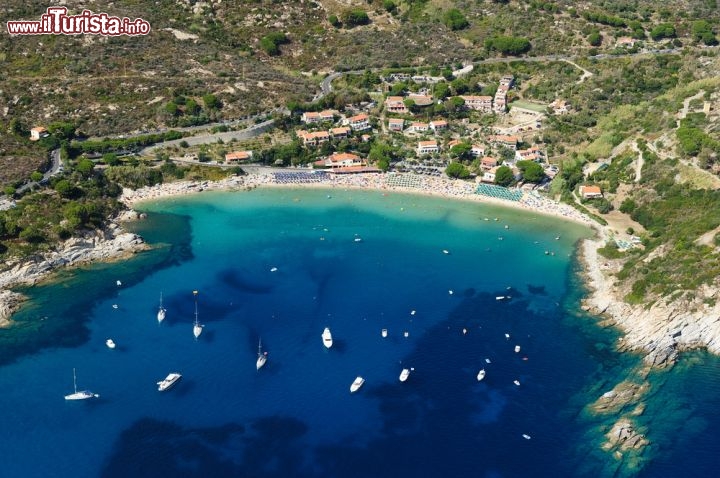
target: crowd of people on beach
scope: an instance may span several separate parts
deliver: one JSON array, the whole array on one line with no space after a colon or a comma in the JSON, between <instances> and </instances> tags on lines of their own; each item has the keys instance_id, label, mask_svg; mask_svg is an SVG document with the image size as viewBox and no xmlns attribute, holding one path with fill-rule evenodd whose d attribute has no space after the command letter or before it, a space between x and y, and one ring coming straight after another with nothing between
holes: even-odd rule
<instances>
[{"instance_id":1,"label":"crowd of people on beach","mask_svg":"<svg viewBox=\"0 0 720 478\"><path fill-rule=\"evenodd\" d=\"M267 170L240 176L234 176L218 181L197 181L162 184L135 190L124 190L123 201L130 206L137 202L171 196L194 193L205 190L232 190L247 189L259 186L270 186L281 185L319 187L368 189L387 191L401 191L485 202L512 207L518 207L560 217L593 226L595 221L569 205L560 203L533 192L519 194L521 190L509 190L507 195L488 195L479 190L475 183L447 178L402 173L378 174L374 173L338 175L323 171L288 171Z\"/></svg>"}]
</instances>

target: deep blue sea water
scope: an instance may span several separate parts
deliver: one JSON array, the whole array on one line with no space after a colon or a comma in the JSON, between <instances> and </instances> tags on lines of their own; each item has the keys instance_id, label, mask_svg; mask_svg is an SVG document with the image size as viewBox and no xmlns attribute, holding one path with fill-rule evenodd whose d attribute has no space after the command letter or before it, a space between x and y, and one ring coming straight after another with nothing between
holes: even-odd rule
<instances>
[{"instance_id":1,"label":"deep blue sea water","mask_svg":"<svg viewBox=\"0 0 720 478\"><path fill-rule=\"evenodd\" d=\"M25 290L32 300L15 318L19 326L0 332L1 477L239 476L258 477L415 477L628 476L613 458L598 449L611 418L589 416L584 408L638 365L639 358L612 351L617 336L577 310L582 291L573 257L577 240L590 234L579 226L530 213L476 204L390 193L326 190L258 189L250 192L202 194L147 203L148 219L133 225L156 248L122 263L97 265L59 274L54 282ZM672 372L652 375L653 392L639 421L654 444L645 453L649 459L637 477L708 476L716 467L719 386L717 358L696 352L684 358ZM77 368L79 386L101 394L93 402L66 402L62 396L72 391L72 367ZM155 383L173 370L184 376L170 392L158 393ZM206 328L197 341L192 338L193 291L197 289L199 318ZM254 369L259 337L270 357L263 370ZM332 328L334 346L326 351L319 336L325 326ZM155 317L161 291L168 313L160 326ZM367 380L360 391L350 395L349 386L358 374ZM402 367L414 368L407 382L397 380ZM118 343L114 351L104 346L107 337ZM481 383L475 379L480 367L488 373Z\"/></svg>"}]
</instances>

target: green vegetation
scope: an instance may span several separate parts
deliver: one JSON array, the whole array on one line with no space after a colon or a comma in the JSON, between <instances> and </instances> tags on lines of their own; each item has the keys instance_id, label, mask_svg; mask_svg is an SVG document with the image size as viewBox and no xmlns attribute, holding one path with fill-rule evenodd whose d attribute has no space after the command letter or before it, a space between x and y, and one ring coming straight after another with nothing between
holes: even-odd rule
<instances>
[{"instance_id":1,"label":"green vegetation","mask_svg":"<svg viewBox=\"0 0 720 478\"><path fill-rule=\"evenodd\" d=\"M529 40L523 37L499 36L492 37L485 40L485 49L497 51L506 55L518 55L529 51L531 47Z\"/></svg>"},{"instance_id":2,"label":"green vegetation","mask_svg":"<svg viewBox=\"0 0 720 478\"><path fill-rule=\"evenodd\" d=\"M713 31L711 24L706 20L697 20L692 23L691 32L692 36L695 41L704 43L706 45L710 46L718 44L718 41Z\"/></svg>"},{"instance_id":3,"label":"green vegetation","mask_svg":"<svg viewBox=\"0 0 720 478\"><path fill-rule=\"evenodd\" d=\"M276 56L280 54L280 50L279 46L289 42L289 40L284 33L280 32L275 32L267 35L261 38L260 43L261 48L269 55Z\"/></svg>"},{"instance_id":4,"label":"green vegetation","mask_svg":"<svg viewBox=\"0 0 720 478\"><path fill-rule=\"evenodd\" d=\"M658 41L662 39L669 38L673 38L676 36L676 32L675 27L671 24L667 23L663 23L653 28L650 32L650 36L654 41Z\"/></svg>"},{"instance_id":5,"label":"green vegetation","mask_svg":"<svg viewBox=\"0 0 720 478\"><path fill-rule=\"evenodd\" d=\"M469 177L470 173L466 166L459 162L455 161L450 162L446 169L446 173L448 177L459 179L465 179Z\"/></svg>"},{"instance_id":6,"label":"green vegetation","mask_svg":"<svg viewBox=\"0 0 720 478\"><path fill-rule=\"evenodd\" d=\"M510 167L503 165L496 170L495 177L495 184L506 187L512 184L515 180L512 170Z\"/></svg>"},{"instance_id":7,"label":"green vegetation","mask_svg":"<svg viewBox=\"0 0 720 478\"><path fill-rule=\"evenodd\" d=\"M347 28L351 28L356 26L369 24L370 20L366 12L359 8L353 8L346 10L342 13L341 17L343 25Z\"/></svg>"},{"instance_id":8,"label":"green vegetation","mask_svg":"<svg viewBox=\"0 0 720 478\"><path fill-rule=\"evenodd\" d=\"M468 27L469 23L465 17L460 10L454 8L447 11L444 16L444 22L447 27L454 31L464 29Z\"/></svg>"}]
</instances>

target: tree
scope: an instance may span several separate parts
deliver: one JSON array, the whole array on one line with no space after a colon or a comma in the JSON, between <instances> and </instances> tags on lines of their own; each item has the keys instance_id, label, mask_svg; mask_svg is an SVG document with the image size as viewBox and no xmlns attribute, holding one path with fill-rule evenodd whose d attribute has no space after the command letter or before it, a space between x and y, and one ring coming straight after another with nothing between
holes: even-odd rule
<instances>
[{"instance_id":1,"label":"tree","mask_svg":"<svg viewBox=\"0 0 720 478\"><path fill-rule=\"evenodd\" d=\"M472 146L468 143L461 143L453 146L450 150L450 155L456 158L461 159L468 159L470 156L470 151L472 150Z\"/></svg>"},{"instance_id":2,"label":"tree","mask_svg":"<svg viewBox=\"0 0 720 478\"><path fill-rule=\"evenodd\" d=\"M453 161L446 168L446 173L448 177L455 178L464 179L470 176L470 174L466 166L459 162Z\"/></svg>"},{"instance_id":3,"label":"tree","mask_svg":"<svg viewBox=\"0 0 720 478\"><path fill-rule=\"evenodd\" d=\"M657 41L666 38L673 38L676 36L676 32L675 27L671 24L667 23L663 23L654 27L650 32L651 40Z\"/></svg>"},{"instance_id":4,"label":"tree","mask_svg":"<svg viewBox=\"0 0 720 478\"><path fill-rule=\"evenodd\" d=\"M94 163L90 160L85 158L81 158L77 163L75 169L79 172L85 177L89 177L92 173L94 168Z\"/></svg>"},{"instance_id":5,"label":"tree","mask_svg":"<svg viewBox=\"0 0 720 478\"><path fill-rule=\"evenodd\" d=\"M396 12L397 8L397 7L393 0L384 0L383 5L386 11L392 14Z\"/></svg>"},{"instance_id":6,"label":"tree","mask_svg":"<svg viewBox=\"0 0 720 478\"><path fill-rule=\"evenodd\" d=\"M333 27L338 28L341 26L341 23L337 16L333 14L328 17L328 21Z\"/></svg>"},{"instance_id":7,"label":"tree","mask_svg":"<svg viewBox=\"0 0 720 478\"><path fill-rule=\"evenodd\" d=\"M74 124L70 122L66 122L58 121L49 124L47 128L49 133L53 135L59 139L71 140L75 136L75 132L76 128Z\"/></svg>"},{"instance_id":8,"label":"tree","mask_svg":"<svg viewBox=\"0 0 720 478\"><path fill-rule=\"evenodd\" d=\"M527 52L532 47L528 39L523 37L499 36L495 36L485 40L485 47L489 50L496 50L504 54L516 55Z\"/></svg>"},{"instance_id":9,"label":"tree","mask_svg":"<svg viewBox=\"0 0 720 478\"><path fill-rule=\"evenodd\" d=\"M714 34L711 26L709 22L705 20L699 20L693 22L691 29L691 33L693 37L696 41L701 41L709 46L714 45L718 43L717 39Z\"/></svg>"},{"instance_id":10,"label":"tree","mask_svg":"<svg viewBox=\"0 0 720 478\"><path fill-rule=\"evenodd\" d=\"M167 103L165 107L165 111L171 116L176 116L179 114L179 110L177 105L175 102L171 101Z\"/></svg>"},{"instance_id":11,"label":"tree","mask_svg":"<svg viewBox=\"0 0 720 478\"><path fill-rule=\"evenodd\" d=\"M276 56L280 54L279 44L284 44L290 42L283 32L273 32L261 38L260 42L260 46L268 55L272 56Z\"/></svg>"},{"instance_id":12,"label":"tree","mask_svg":"<svg viewBox=\"0 0 720 478\"><path fill-rule=\"evenodd\" d=\"M545 176L545 174L541 165L533 161L521 160L516 163L517 166L523 174L523 179L528 182L537 183L541 181Z\"/></svg>"},{"instance_id":13,"label":"tree","mask_svg":"<svg viewBox=\"0 0 720 478\"><path fill-rule=\"evenodd\" d=\"M357 8L351 8L343 12L341 16L343 24L348 28L360 25L365 25L370 23L370 20L367 14L364 10Z\"/></svg>"},{"instance_id":14,"label":"tree","mask_svg":"<svg viewBox=\"0 0 720 478\"><path fill-rule=\"evenodd\" d=\"M445 13L444 20L445 25L449 28L454 31L463 29L469 26L469 23L465 17L460 10L454 8L449 10Z\"/></svg>"},{"instance_id":15,"label":"tree","mask_svg":"<svg viewBox=\"0 0 720 478\"><path fill-rule=\"evenodd\" d=\"M120 161L117 155L117 154L110 152L111 153L106 153L102 156L102 160L106 165L111 166L116 166L120 164Z\"/></svg>"},{"instance_id":16,"label":"tree","mask_svg":"<svg viewBox=\"0 0 720 478\"><path fill-rule=\"evenodd\" d=\"M193 115L197 115L200 111L200 107L197 103L197 102L192 99L188 99L185 106L185 112L188 114Z\"/></svg>"},{"instance_id":17,"label":"tree","mask_svg":"<svg viewBox=\"0 0 720 478\"><path fill-rule=\"evenodd\" d=\"M72 198L77 196L78 191L69 181L65 179L60 179L55 185L55 189L61 197L66 198Z\"/></svg>"},{"instance_id":18,"label":"tree","mask_svg":"<svg viewBox=\"0 0 720 478\"><path fill-rule=\"evenodd\" d=\"M602 42L602 38L601 34L597 31L593 31L593 32L589 34L587 38L588 42L590 45L595 47L600 46Z\"/></svg>"},{"instance_id":19,"label":"tree","mask_svg":"<svg viewBox=\"0 0 720 478\"><path fill-rule=\"evenodd\" d=\"M204 104L207 109L211 110L220 109L222 105L219 99L215 95L211 94L205 94L202 98Z\"/></svg>"},{"instance_id":20,"label":"tree","mask_svg":"<svg viewBox=\"0 0 720 478\"><path fill-rule=\"evenodd\" d=\"M42 173L38 171L35 171L31 173L30 177L31 181L37 182L43 179L43 175Z\"/></svg>"},{"instance_id":21,"label":"tree","mask_svg":"<svg viewBox=\"0 0 720 478\"><path fill-rule=\"evenodd\" d=\"M514 176L511 168L507 166L503 165L496 170L495 177L495 183L498 185L507 187L514 182Z\"/></svg>"},{"instance_id":22,"label":"tree","mask_svg":"<svg viewBox=\"0 0 720 478\"><path fill-rule=\"evenodd\" d=\"M433 94L434 98L442 100L448 96L450 88L447 82L438 82L434 87Z\"/></svg>"}]
</instances>

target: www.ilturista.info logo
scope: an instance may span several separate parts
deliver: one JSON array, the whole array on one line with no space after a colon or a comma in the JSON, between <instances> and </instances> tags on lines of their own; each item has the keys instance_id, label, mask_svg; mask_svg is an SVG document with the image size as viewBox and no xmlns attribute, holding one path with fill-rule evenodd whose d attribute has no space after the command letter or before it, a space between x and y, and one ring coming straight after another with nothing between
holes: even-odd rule
<instances>
[{"instance_id":1,"label":"www.ilturista.info logo","mask_svg":"<svg viewBox=\"0 0 720 478\"><path fill-rule=\"evenodd\" d=\"M89 10L85 10L79 15L68 15L66 7L49 7L39 21L7 21L7 32L12 35L38 35L59 34L68 35L87 34L111 36L129 35L127 36L147 35L150 31L150 23L140 18L133 20L111 16L106 13L94 13Z\"/></svg>"}]
</instances>

